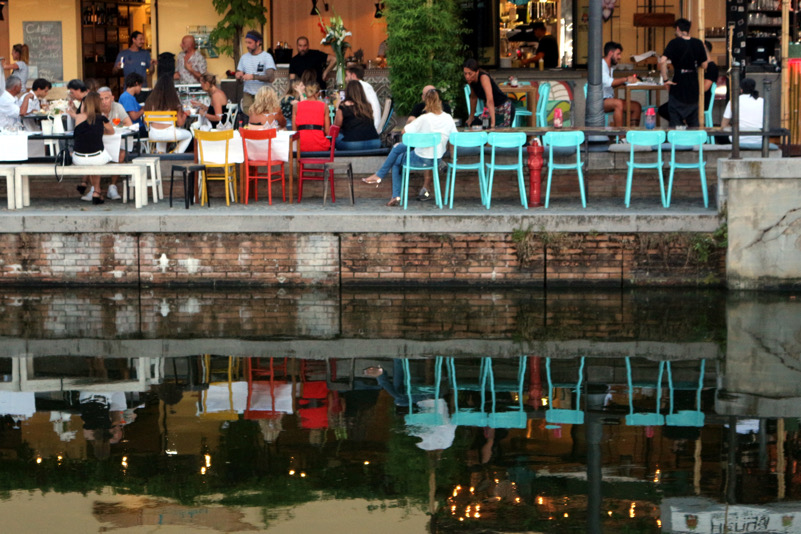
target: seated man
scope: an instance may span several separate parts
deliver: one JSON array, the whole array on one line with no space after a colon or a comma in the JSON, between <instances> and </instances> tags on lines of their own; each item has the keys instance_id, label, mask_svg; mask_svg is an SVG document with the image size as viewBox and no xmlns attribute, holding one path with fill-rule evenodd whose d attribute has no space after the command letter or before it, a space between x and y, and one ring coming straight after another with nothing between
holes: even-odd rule
<instances>
[{"instance_id":1,"label":"seated man","mask_svg":"<svg viewBox=\"0 0 801 534\"><path fill-rule=\"evenodd\" d=\"M20 119L20 108L17 102L17 98L22 92L22 84L20 78L11 75L6 81L6 88L0 97L0 128L5 129L20 129L22 126Z\"/></svg>"},{"instance_id":2,"label":"seated man","mask_svg":"<svg viewBox=\"0 0 801 534\"><path fill-rule=\"evenodd\" d=\"M23 95L18 96L20 108L20 113L22 116L38 112L46 108L46 103L45 99L52 86L48 80L42 78L38 78L33 82L32 89Z\"/></svg>"},{"instance_id":3,"label":"seated man","mask_svg":"<svg viewBox=\"0 0 801 534\"><path fill-rule=\"evenodd\" d=\"M602 66L602 84L604 101L603 105L604 113L613 113L613 118L611 126L626 126L623 116L625 107L625 100L615 98L614 88L629 83L636 83L638 78L634 75L624 78L613 78L614 67L619 63L622 52L622 45L613 41L608 41L604 47L604 56ZM640 103L632 101L630 123L638 126L641 114L641 107Z\"/></svg>"},{"instance_id":4,"label":"seated man","mask_svg":"<svg viewBox=\"0 0 801 534\"><path fill-rule=\"evenodd\" d=\"M101 101L101 105L100 109L102 114L111 121L114 126L131 126L132 122L124 107L120 104L114 101L113 93L109 87L101 87L98 91ZM112 200L118 200L121 198L116 185L119 176L111 176L111 184L107 191L107 197ZM124 161L126 150L121 146L119 152L118 161Z\"/></svg>"},{"instance_id":5,"label":"seated man","mask_svg":"<svg viewBox=\"0 0 801 534\"><path fill-rule=\"evenodd\" d=\"M139 73L130 73L125 78L125 90L120 96L120 104L127 113L132 123L139 125L140 133L141 136L147 136L147 130L142 119L144 112L136 98L141 92L144 81L144 78Z\"/></svg>"}]
</instances>

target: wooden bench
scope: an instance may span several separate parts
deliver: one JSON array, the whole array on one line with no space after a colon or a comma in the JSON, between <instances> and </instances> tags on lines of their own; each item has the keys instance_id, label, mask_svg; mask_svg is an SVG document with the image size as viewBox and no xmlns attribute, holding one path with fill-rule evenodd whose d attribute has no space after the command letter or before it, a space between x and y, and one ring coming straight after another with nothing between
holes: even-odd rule
<instances>
[{"instance_id":1,"label":"wooden bench","mask_svg":"<svg viewBox=\"0 0 801 534\"><path fill-rule=\"evenodd\" d=\"M146 178L147 172L147 167L133 163L121 163L119 164L108 164L100 166L80 165L73 165L59 168L59 173L65 176L76 176L99 175L103 176L116 175L129 176L135 185L135 208L140 208L147 204ZM30 205L30 195L29 176L55 176L55 164L20 164L14 168L14 180L13 193L15 197L14 208L9 204L9 209L20 209Z\"/></svg>"},{"instance_id":2,"label":"wooden bench","mask_svg":"<svg viewBox=\"0 0 801 534\"><path fill-rule=\"evenodd\" d=\"M6 189L7 193L8 209L11 210L15 209L14 179L14 166L0 166L0 176L5 177L6 181Z\"/></svg>"}]
</instances>

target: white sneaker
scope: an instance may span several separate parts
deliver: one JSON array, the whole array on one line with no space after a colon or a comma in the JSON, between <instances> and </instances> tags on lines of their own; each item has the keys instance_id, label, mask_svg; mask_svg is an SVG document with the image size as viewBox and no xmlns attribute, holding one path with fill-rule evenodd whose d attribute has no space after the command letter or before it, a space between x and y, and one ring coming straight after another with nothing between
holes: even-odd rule
<instances>
[{"instance_id":1,"label":"white sneaker","mask_svg":"<svg viewBox=\"0 0 801 534\"><path fill-rule=\"evenodd\" d=\"M116 185L109 185L107 192L107 198L111 199L112 200L119 200L122 198L118 191Z\"/></svg>"},{"instance_id":2,"label":"white sneaker","mask_svg":"<svg viewBox=\"0 0 801 534\"><path fill-rule=\"evenodd\" d=\"M85 195L81 197L81 200L90 202L92 201L92 197L94 193L94 186L90 187Z\"/></svg>"}]
</instances>

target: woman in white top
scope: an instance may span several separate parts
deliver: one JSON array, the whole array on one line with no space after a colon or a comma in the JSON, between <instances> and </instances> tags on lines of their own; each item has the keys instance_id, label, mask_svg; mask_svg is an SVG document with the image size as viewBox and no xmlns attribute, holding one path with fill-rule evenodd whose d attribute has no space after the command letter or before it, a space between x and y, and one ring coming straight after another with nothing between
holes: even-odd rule
<instances>
[{"instance_id":1,"label":"woman in white top","mask_svg":"<svg viewBox=\"0 0 801 534\"><path fill-rule=\"evenodd\" d=\"M741 131L747 131L762 130L763 125L764 99L759 97L759 93L756 89L756 81L750 78L744 78L740 84L741 93L738 100L739 112L739 127ZM761 147L762 143L762 137L750 136L740 136L740 146L749 145ZM731 125L732 114L731 105L731 101L729 101L724 112L721 127L727 127Z\"/></svg>"},{"instance_id":2,"label":"woman in white top","mask_svg":"<svg viewBox=\"0 0 801 534\"><path fill-rule=\"evenodd\" d=\"M29 47L24 44L15 44L12 48L12 58L13 62L6 64L5 62L2 69L11 71L10 75L16 76L21 79L23 91L27 90L29 51Z\"/></svg>"},{"instance_id":3,"label":"woman in white top","mask_svg":"<svg viewBox=\"0 0 801 534\"><path fill-rule=\"evenodd\" d=\"M442 103L437 90L433 89L424 94L425 113L405 125L403 133L441 133L440 145L436 148L437 152L436 157L441 159L446 152L450 134L457 131L453 118L442 110ZM397 206L401 204L402 167L405 161L407 148L403 143L399 143L392 150L386 161L374 175L363 179L365 183L378 185L391 169L392 172L392 197L386 206ZM415 148L410 157L410 164L416 167L433 166L434 148ZM428 191L431 185L431 177L427 172L419 198L430 198Z\"/></svg>"},{"instance_id":4,"label":"woman in white top","mask_svg":"<svg viewBox=\"0 0 801 534\"><path fill-rule=\"evenodd\" d=\"M286 127L286 119L282 113L279 99L277 94L273 88L269 86L265 86L260 88L254 98L254 102L249 109L249 129L282 129Z\"/></svg>"}]
</instances>

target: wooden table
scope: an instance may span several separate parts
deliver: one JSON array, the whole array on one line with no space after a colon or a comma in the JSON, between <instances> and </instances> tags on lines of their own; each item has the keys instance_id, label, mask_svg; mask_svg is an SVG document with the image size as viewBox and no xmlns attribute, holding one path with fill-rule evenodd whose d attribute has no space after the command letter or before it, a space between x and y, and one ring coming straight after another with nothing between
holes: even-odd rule
<instances>
[{"instance_id":1,"label":"wooden table","mask_svg":"<svg viewBox=\"0 0 801 534\"><path fill-rule=\"evenodd\" d=\"M627 119L627 126L631 127L631 91L654 91L656 94L655 100L657 109L660 105L661 91L668 90L666 85L655 84L637 83L635 84L626 84L622 86L615 87L615 92L622 88L625 90L625 110ZM659 115L657 112L657 123L659 123Z\"/></svg>"},{"instance_id":2,"label":"wooden table","mask_svg":"<svg viewBox=\"0 0 801 534\"><path fill-rule=\"evenodd\" d=\"M521 93L526 93L527 97L527 109L531 112L531 116L527 118L530 126L536 126L536 114L539 95L539 85L519 85L515 88L508 84L499 84L499 88L506 94Z\"/></svg>"}]
</instances>

